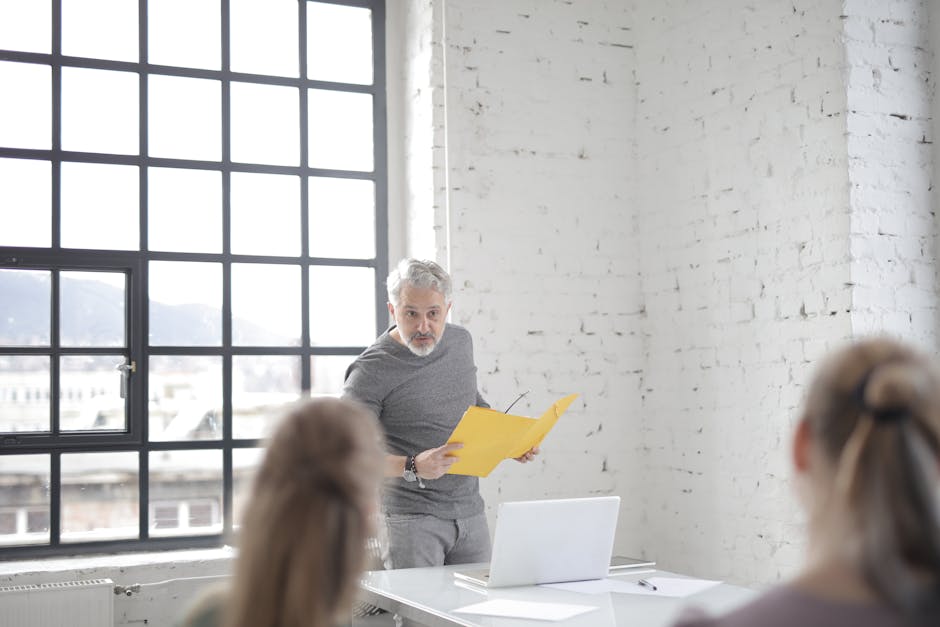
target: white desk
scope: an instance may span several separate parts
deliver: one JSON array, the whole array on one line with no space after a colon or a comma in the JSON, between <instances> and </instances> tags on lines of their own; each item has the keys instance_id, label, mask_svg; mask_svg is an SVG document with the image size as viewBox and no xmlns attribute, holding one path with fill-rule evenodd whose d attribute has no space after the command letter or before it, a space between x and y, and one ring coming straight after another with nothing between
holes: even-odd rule
<instances>
[{"instance_id":1,"label":"white desk","mask_svg":"<svg viewBox=\"0 0 940 627\"><path fill-rule=\"evenodd\" d=\"M488 590L454 582L453 570L473 568L473 565L439 567L366 572L361 585L361 598L377 606L432 627L466 626L473 627L608 627L623 625L648 627L669 626L684 606L695 605L713 614L729 610L754 597L754 591L726 584L722 584L685 598L669 598L617 593L583 594L536 586ZM563 621L551 622L453 613L454 609L492 599L504 599L590 605L599 609ZM619 575L617 579L632 580L655 576L682 576L662 571L644 574Z\"/></svg>"}]
</instances>

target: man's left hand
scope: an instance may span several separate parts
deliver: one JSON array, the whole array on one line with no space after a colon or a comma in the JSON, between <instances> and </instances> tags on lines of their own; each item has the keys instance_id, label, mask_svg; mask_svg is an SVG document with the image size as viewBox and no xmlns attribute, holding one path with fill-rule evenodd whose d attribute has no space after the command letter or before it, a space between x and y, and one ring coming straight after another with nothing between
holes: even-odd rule
<instances>
[{"instance_id":1,"label":"man's left hand","mask_svg":"<svg viewBox=\"0 0 940 627\"><path fill-rule=\"evenodd\" d=\"M539 453L541 449L537 446L533 447L522 455L518 457L514 458L517 462L523 463L527 463L533 460Z\"/></svg>"}]
</instances>

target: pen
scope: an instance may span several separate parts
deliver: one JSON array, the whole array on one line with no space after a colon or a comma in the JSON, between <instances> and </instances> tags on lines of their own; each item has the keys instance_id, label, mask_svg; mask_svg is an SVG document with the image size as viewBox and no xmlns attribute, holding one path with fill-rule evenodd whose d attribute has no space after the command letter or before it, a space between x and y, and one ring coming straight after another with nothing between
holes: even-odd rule
<instances>
[{"instance_id":1,"label":"pen","mask_svg":"<svg viewBox=\"0 0 940 627\"><path fill-rule=\"evenodd\" d=\"M654 591L658 590L657 586L645 579L641 579L637 581L637 585L648 588Z\"/></svg>"},{"instance_id":2,"label":"pen","mask_svg":"<svg viewBox=\"0 0 940 627\"><path fill-rule=\"evenodd\" d=\"M522 398L529 393L527 392L529 391L525 391L516 398L503 413L508 413L509 410Z\"/></svg>"}]
</instances>

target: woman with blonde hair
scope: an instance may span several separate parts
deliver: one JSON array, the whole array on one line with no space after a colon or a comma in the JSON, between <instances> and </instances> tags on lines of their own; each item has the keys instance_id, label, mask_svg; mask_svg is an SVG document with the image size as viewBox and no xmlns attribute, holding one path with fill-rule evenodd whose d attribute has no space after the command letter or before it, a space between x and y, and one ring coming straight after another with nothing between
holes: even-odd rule
<instances>
[{"instance_id":1,"label":"woman with blonde hair","mask_svg":"<svg viewBox=\"0 0 940 627\"><path fill-rule=\"evenodd\" d=\"M769 627L788 625L864 627L869 626L940 625L940 376L925 356L890 339L872 339L859 342L836 353L824 364L809 389L804 412L794 437L793 452L797 491L808 514L808 561L802 573L793 581L771 591L751 603L717 620L688 615L679 623L682 627L759 625Z\"/></svg>"},{"instance_id":2,"label":"woman with blonde hair","mask_svg":"<svg viewBox=\"0 0 940 627\"><path fill-rule=\"evenodd\" d=\"M238 554L230 587L207 596L191 610L185 623L190 627L329 627L348 620L358 580L367 561L367 541L373 534L383 470L384 450L380 428L371 413L351 402L330 398L322 398L299 403L283 418L270 441L255 480L237 540Z\"/></svg>"}]
</instances>

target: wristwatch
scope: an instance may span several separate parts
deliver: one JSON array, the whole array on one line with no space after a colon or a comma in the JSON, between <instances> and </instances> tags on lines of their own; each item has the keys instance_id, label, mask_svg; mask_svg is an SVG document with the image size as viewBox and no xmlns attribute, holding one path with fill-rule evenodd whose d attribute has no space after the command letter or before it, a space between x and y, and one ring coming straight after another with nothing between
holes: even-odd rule
<instances>
[{"instance_id":1,"label":"wristwatch","mask_svg":"<svg viewBox=\"0 0 940 627\"><path fill-rule=\"evenodd\" d=\"M415 463L415 456L411 455L406 458L402 477L407 481L410 482L415 482L418 478Z\"/></svg>"}]
</instances>

